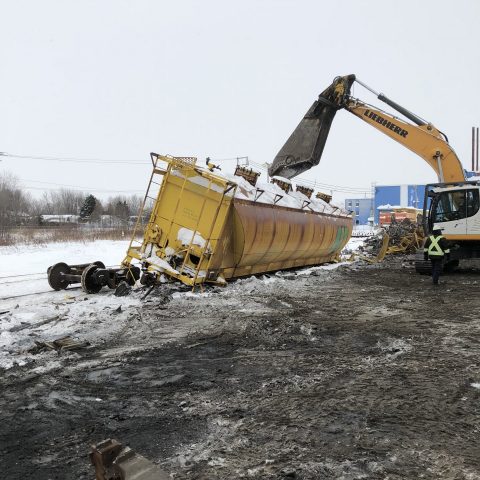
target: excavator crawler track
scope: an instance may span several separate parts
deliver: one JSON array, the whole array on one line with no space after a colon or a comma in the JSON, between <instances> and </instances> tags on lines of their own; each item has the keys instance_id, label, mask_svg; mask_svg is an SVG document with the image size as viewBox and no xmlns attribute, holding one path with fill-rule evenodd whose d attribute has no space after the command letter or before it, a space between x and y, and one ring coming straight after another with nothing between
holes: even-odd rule
<instances>
[{"instance_id":1,"label":"excavator crawler track","mask_svg":"<svg viewBox=\"0 0 480 480\"><path fill-rule=\"evenodd\" d=\"M424 258L424 254L423 249L419 249L416 253L415 262L415 269L417 273L424 275L431 275L431 264L430 260L425 260Z\"/></svg>"}]
</instances>

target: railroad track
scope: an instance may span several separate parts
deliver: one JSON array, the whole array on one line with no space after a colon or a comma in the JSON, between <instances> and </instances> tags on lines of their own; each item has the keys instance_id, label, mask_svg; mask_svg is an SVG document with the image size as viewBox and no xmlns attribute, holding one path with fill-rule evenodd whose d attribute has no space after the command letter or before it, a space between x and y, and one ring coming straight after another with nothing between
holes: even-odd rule
<instances>
[{"instance_id":1,"label":"railroad track","mask_svg":"<svg viewBox=\"0 0 480 480\"><path fill-rule=\"evenodd\" d=\"M16 275L4 275L0 276L0 295L3 293L4 295L0 296L0 300L9 300L17 298L32 296L41 294L52 293L55 291L48 287L47 272L38 272L36 273L28 273ZM46 290L10 295L6 295L4 290L8 290L9 287L14 284L16 285L24 283L39 281L40 280L45 280ZM81 288L80 286L71 286L64 291L77 290Z\"/></svg>"},{"instance_id":2,"label":"railroad track","mask_svg":"<svg viewBox=\"0 0 480 480\"><path fill-rule=\"evenodd\" d=\"M47 278L46 273L38 273L34 274L25 274L21 275L13 276L0 277L0 286L12 284L17 283L25 283L30 281L39 280L46 280Z\"/></svg>"},{"instance_id":3,"label":"railroad track","mask_svg":"<svg viewBox=\"0 0 480 480\"><path fill-rule=\"evenodd\" d=\"M4 300L8 300L23 297L32 296L42 294L50 293L54 293L56 291L54 290L50 289L45 291L33 292L3 297L0 297L0 301ZM78 290L82 288L78 286L76 287L70 287L64 290L65 291Z\"/></svg>"}]
</instances>

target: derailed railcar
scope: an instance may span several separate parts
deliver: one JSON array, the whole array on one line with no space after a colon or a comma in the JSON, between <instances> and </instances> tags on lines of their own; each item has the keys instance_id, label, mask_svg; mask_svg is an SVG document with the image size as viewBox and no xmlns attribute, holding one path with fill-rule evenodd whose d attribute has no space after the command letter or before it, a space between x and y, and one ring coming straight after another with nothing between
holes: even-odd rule
<instances>
[{"instance_id":1,"label":"derailed railcar","mask_svg":"<svg viewBox=\"0 0 480 480\"><path fill-rule=\"evenodd\" d=\"M247 193L242 179L222 176L197 166L194 158L179 158L152 154L153 171L142 210L121 268L114 271L91 265L82 273L82 285L93 291L104 285L114 288L122 281L133 283L140 275L139 267L133 264L140 264L142 285L151 285L169 279L176 279L187 285L194 286L206 283L223 284L228 279L278 270L319 264L334 261L351 236L352 217L345 212L331 208L323 212L313 208L314 204L306 196L294 209L288 193L280 190L270 194L269 200L264 200L268 195L263 189L250 186ZM140 219L150 197L154 202L148 223L144 227ZM154 199L150 194L152 185L161 185ZM49 283L66 284L58 281Z\"/></svg>"}]
</instances>

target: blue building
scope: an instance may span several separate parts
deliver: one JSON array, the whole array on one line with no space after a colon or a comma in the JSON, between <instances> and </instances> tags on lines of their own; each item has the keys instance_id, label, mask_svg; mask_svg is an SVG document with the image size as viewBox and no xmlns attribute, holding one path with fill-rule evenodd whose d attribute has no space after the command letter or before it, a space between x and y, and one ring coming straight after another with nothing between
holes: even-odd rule
<instances>
[{"instance_id":1,"label":"blue building","mask_svg":"<svg viewBox=\"0 0 480 480\"><path fill-rule=\"evenodd\" d=\"M379 218L379 212L378 207L388 205L406 207L414 207L419 209L423 209L425 189L425 185L389 185L391 186L375 185L374 210L374 220L375 224L378 224Z\"/></svg>"},{"instance_id":2,"label":"blue building","mask_svg":"<svg viewBox=\"0 0 480 480\"><path fill-rule=\"evenodd\" d=\"M345 199L345 208L346 210L354 212L355 216L355 225L369 225L368 218L372 215L373 202L373 198L356 198L352 199Z\"/></svg>"}]
</instances>

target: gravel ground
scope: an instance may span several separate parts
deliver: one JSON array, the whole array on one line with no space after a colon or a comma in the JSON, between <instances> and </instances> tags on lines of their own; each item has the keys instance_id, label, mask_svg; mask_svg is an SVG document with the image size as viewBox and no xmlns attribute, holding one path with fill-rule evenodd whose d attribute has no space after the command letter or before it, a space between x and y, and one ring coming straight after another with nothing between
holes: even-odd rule
<instances>
[{"instance_id":1,"label":"gravel ground","mask_svg":"<svg viewBox=\"0 0 480 480\"><path fill-rule=\"evenodd\" d=\"M478 286L480 281L478 270L470 268L442 278L443 284L433 288L428 277L417 276L409 260L396 259L374 266L355 264L330 271L314 270L302 276L293 273L240 280L222 289L214 289L201 296L161 289L142 303L127 305L121 325L107 342L101 338L102 322L115 322L115 313L99 315L98 338L89 349L58 356L54 353L40 354L35 361L0 372L0 452L4 479L94 479L94 473L87 457L90 445L106 438L115 438L162 466L174 479L229 479L240 478L277 479L480 479L480 331ZM90 315L96 315L94 303Z\"/></svg>"}]
</instances>

